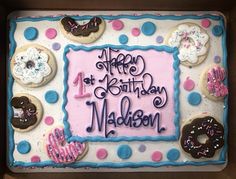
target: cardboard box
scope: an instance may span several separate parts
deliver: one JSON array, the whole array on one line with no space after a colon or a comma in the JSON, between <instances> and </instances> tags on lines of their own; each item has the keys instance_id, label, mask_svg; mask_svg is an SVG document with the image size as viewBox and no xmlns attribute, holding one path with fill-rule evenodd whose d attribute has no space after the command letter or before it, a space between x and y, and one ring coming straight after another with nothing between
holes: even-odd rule
<instances>
[{"instance_id":1,"label":"cardboard box","mask_svg":"<svg viewBox=\"0 0 236 179\"><path fill-rule=\"evenodd\" d=\"M215 1L207 0L198 0L196 1L188 0L111 0L8 0L4 2L0 2L0 59L1 76L0 80L1 90L0 89L1 120L0 124L1 126L0 137L1 141L0 154L0 178L25 178L23 179L31 178L75 178L92 178L96 177L101 178L108 178L112 177L114 179L123 177L126 178L142 178L147 177L154 178L166 178L164 179L173 178L212 178L216 179L225 178L230 179L236 178L236 172L234 171L236 167L236 152L235 154L236 146L235 140L236 132L235 128L236 126L236 110L233 109L236 104L236 84L236 72L234 68L236 68L236 22L236 2L233 0L213 0ZM61 9L72 10L138 10L189 10L187 11L196 10L209 10L220 11L225 14L227 20L228 54L229 88L230 92L229 107L229 137L228 160L229 162L227 166L222 172L216 173L206 173L201 172L195 173L173 173L116 173L112 174L108 173L55 173L46 174L48 173L32 174L14 174L10 172L6 166L6 111L6 57L8 33L7 28L7 15L14 10L23 10L35 10L50 10L54 9L57 10Z\"/></svg>"}]
</instances>

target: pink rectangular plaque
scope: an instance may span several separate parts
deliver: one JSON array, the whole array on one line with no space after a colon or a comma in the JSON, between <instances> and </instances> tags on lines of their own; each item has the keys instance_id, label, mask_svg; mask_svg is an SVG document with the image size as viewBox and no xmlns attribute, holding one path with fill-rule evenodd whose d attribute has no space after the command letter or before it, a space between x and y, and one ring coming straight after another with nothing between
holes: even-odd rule
<instances>
[{"instance_id":1,"label":"pink rectangular plaque","mask_svg":"<svg viewBox=\"0 0 236 179\"><path fill-rule=\"evenodd\" d=\"M174 92L174 85L177 81L174 77L178 69L178 64L175 60L174 50L157 47L144 48L138 47L126 48L124 49L118 46L106 47L78 47L70 48L65 56L65 60L68 65L66 70L67 80L66 85L68 89L66 93L67 102L65 108L67 112L66 120L70 125L70 129L71 135L81 141L88 140L94 141L105 140L111 141L116 140L168 140L175 139L178 132L178 126L176 126L176 120L178 120L178 106L178 101L177 92Z\"/></svg>"}]
</instances>

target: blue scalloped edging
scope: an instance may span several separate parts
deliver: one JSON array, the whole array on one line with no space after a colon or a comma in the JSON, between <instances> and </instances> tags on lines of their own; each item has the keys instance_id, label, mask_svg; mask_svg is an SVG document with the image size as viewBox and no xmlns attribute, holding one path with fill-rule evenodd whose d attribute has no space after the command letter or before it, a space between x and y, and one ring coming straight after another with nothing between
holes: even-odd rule
<instances>
[{"instance_id":1,"label":"blue scalloped edging","mask_svg":"<svg viewBox=\"0 0 236 179\"><path fill-rule=\"evenodd\" d=\"M187 161L185 162L173 162L169 161L161 162L152 162L148 161L140 162L116 162L118 163L112 162L104 162L100 163L90 162L84 162L82 161L74 163L68 164L63 164L55 163L52 161L46 161L37 163L29 162L18 162L18 161L14 163L14 167L47 167L66 168L64 167L73 168L81 168L85 167L96 168L123 168L127 167L131 168L148 167L152 167L171 166L184 166L188 165L195 166L203 166L211 164L220 165L225 163L225 161L218 161L210 160L212 161L202 162Z\"/></svg>"},{"instance_id":2,"label":"blue scalloped edging","mask_svg":"<svg viewBox=\"0 0 236 179\"><path fill-rule=\"evenodd\" d=\"M63 59L65 64L64 69L64 79L63 81L65 89L63 93L63 102L62 109L64 113L63 124L64 122L65 128L65 135L67 140L70 141L78 141L82 142L86 141L101 142L109 141L108 142L131 141L174 141L178 140L179 136L179 120L180 116L179 111L179 86L180 80L179 78L180 74L179 65L178 52L178 48L172 48L168 46L135 46L119 45L115 45L107 44L105 45L88 47L84 46L67 45L65 48L64 53ZM68 75L68 63L69 63L67 58L66 55L70 50L71 49L74 51L84 50L85 51L92 51L92 50L108 48L109 47L115 49L123 49L127 51L140 50L148 50L152 49L158 51L163 51L169 53L173 53L174 60L173 64L174 74L174 103L175 101L174 108L175 115L174 118L174 123L176 130L174 135L166 136L144 136L140 137L136 136L128 137L124 136L114 137L107 138L99 136L95 136L91 137L91 136L86 137L72 136L71 130L70 129L70 125L68 121L68 114L65 108L68 100L67 99L68 83L67 85Z\"/></svg>"},{"instance_id":3,"label":"blue scalloped edging","mask_svg":"<svg viewBox=\"0 0 236 179\"><path fill-rule=\"evenodd\" d=\"M202 166L214 164L215 165L221 165L226 163L226 159L228 144L227 146L228 128L227 122L228 110L228 95L224 100L224 105L225 105L223 117L223 122L225 133L225 144L221 152L218 160L200 161L172 162L168 161L158 162L151 162L147 161L141 162L125 162L119 163L105 162L101 163L87 162L78 162L70 164L57 164L52 161L43 161L38 163L26 162L15 161L13 155L15 149L14 138L14 131L11 125L12 112L13 112L9 102L11 100L13 93L12 94L13 79L9 69L10 69L10 59L14 53L16 46L16 42L14 39L14 35L16 28L16 22L32 21L36 22L45 20L50 21L58 21L64 16L60 16L54 17L49 16L47 17L41 17L35 18L27 17L14 19L10 20L10 31L9 35L10 43L9 59L7 63L8 65L8 78L7 101L8 99L7 108L8 116L7 120L8 134L8 166L13 167L55 167L59 168L64 167L78 168L83 167L100 168L98 167L117 168L121 168L128 167L132 168L145 167L150 167L173 166L185 166L189 165L196 166ZM199 19L203 19L207 18L213 20L217 20L224 28L224 18L219 15L212 15L208 14L202 15L183 15L179 16L171 15L163 15L159 16L146 14L144 15L136 16L126 15L108 16L106 15L101 17L107 20L110 20L124 18L136 20L135 19L149 18L161 20L170 20ZM222 36L223 60L223 65L226 70L227 68L227 60L226 37L225 27ZM77 20L88 20L93 16L72 16ZM224 82L228 86L228 79L226 78ZM68 64L65 64L64 69L68 67ZM175 120L177 125L179 125L179 121ZM67 114L68 115L64 110L65 118ZM70 127L64 123L65 127ZM65 77L64 82L68 80ZM180 104L175 103L176 106ZM178 56L175 53L174 56ZM176 84L178 88L178 84L176 83ZM175 106L176 110L178 108ZM176 115L176 117L180 117ZM64 101L64 95L63 98Z\"/></svg>"},{"instance_id":4,"label":"blue scalloped edging","mask_svg":"<svg viewBox=\"0 0 236 179\"><path fill-rule=\"evenodd\" d=\"M113 20L118 19L125 18L133 20L137 20L145 18L151 19L164 20L175 20L194 19L192 20L203 19L208 18L214 20L221 20L222 18L222 16L216 15L207 14L201 15L158 15L147 14L143 14L141 15L134 16L132 15L117 15L113 16L107 15L97 15L99 16L106 20ZM60 21L63 16L64 18L64 15L60 15L62 16L51 16L37 17L31 18L33 17L22 17L15 19L16 22L33 21L31 22L44 21ZM72 15L71 17L75 19L76 20L90 20L90 19L95 16L88 15L80 16L76 16Z\"/></svg>"},{"instance_id":5,"label":"blue scalloped edging","mask_svg":"<svg viewBox=\"0 0 236 179\"><path fill-rule=\"evenodd\" d=\"M218 160L226 160L227 155L228 143L227 138L228 140L228 119L228 94L224 99L224 107L223 120L224 132L225 130L224 137L224 141L225 143L222 150L220 154L220 159ZM222 16L221 19L219 22L222 27L224 27L222 37L222 43L223 59L222 64L223 62L223 67L226 69L228 69L227 64L227 57L226 38L226 31L225 26L224 19ZM224 83L227 87L228 85L228 73L227 76L224 81Z\"/></svg>"},{"instance_id":6,"label":"blue scalloped edging","mask_svg":"<svg viewBox=\"0 0 236 179\"><path fill-rule=\"evenodd\" d=\"M11 20L10 23L10 28L9 37L10 43L9 58L7 61L8 82L7 87L7 124L8 140L8 150L9 152L7 157L8 159L7 161L8 165L12 165L12 164L14 161L13 153L15 148L14 141L14 131L12 127L11 122L13 111L11 106L9 102L11 99L13 95L12 89L13 83L13 78L11 74L10 67L10 60L14 53L16 48L16 42L14 38L14 34L16 29L16 22L13 20Z\"/></svg>"}]
</instances>

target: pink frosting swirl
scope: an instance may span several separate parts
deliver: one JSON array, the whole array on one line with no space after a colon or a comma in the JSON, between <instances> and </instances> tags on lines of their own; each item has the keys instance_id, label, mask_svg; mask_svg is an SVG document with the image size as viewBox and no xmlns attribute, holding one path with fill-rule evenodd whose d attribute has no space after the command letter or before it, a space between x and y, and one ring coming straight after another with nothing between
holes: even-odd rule
<instances>
[{"instance_id":1,"label":"pink frosting swirl","mask_svg":"<svg viewBox=\"0 0 236 179\"><path fill-rule=\"evenodd\" d=\"M82 155L83 155L86 150L86 144L75 141L73 141L69 143L66 142L63 129L56 128L53 132L49 134L48 139L48 143L46 146L48 157L52 159L55 163L70 163L75 162L78 157Z\"/></svg>"},{"instance_id":2,"label":"pink frosting swirl","mask_svg":"<svg viewBox=\"0 0 236 179\"><path fill-rule=\"evenodd\" d=\"M226 74L225 69L219 66L217 66L212 68L208 71L207 78L207 88L210 94L211 94L216 97L223 97L227 95L228 93L228 89L226 85L224 85L223 81L224 81Z\"/></svg>"}]
</instances>

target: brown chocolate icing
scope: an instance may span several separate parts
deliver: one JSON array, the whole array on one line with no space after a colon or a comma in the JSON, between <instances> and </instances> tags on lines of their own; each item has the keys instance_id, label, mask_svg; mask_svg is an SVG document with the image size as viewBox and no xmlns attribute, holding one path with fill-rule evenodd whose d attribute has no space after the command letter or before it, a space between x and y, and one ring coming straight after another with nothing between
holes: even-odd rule
<instances>
[{"instance_id":1,"label":"brown chocolate icing","mask_svg":"<svg viewBox=\"0 0 236 179\"><path fill-rule=\"evenodd\" d=\"M181 143L181 145L184 151L190 154L191 154L192 157L197 159L202 157L209 158L213 157L215 153L215 151L223 147L224 143L224 129L222 125L218 122L217 123L216 119L211 116L206 116L206 117L194 119L191 123L184 126L182 130ZM206 135L208 138L205 143L201 143L197 138L201 135Z\"/></svg>"},{"instance_id":2,"label":"brown chocolate icing","mask_svg":"<svg viewBox=\"0 0 236 179\"><path fill-rule=\"evenodd\" d=\"M37 120L37 112L36 114L37 109L35 105L34 104L30 102L29 98L25 96L20 96L22 97L13 97L11 101L11 105L17 110L22 110L22 112L20 115L15 113L14 114L11 121L12 125L16 128L22 129L26 129L31 126L35 124L36 124Z\"/></svg>"},{"instance_id":3,"label":"brown chocolate icing","mask_svg":"<svg viewBox=\"0 0 236 179\"><path fill-rule=\"evenodd\" d=\"M95 32L97 32L99 30L99 26L102 22L102 19L98 17L94 17L87 23L83 25L79 25L74 19L68 16L65 16L61 21L62 24L64 28L67 32L71 33L75 36L85 36L85 37L90 35L90 33Z\"/></svg>"}]
</instances>

